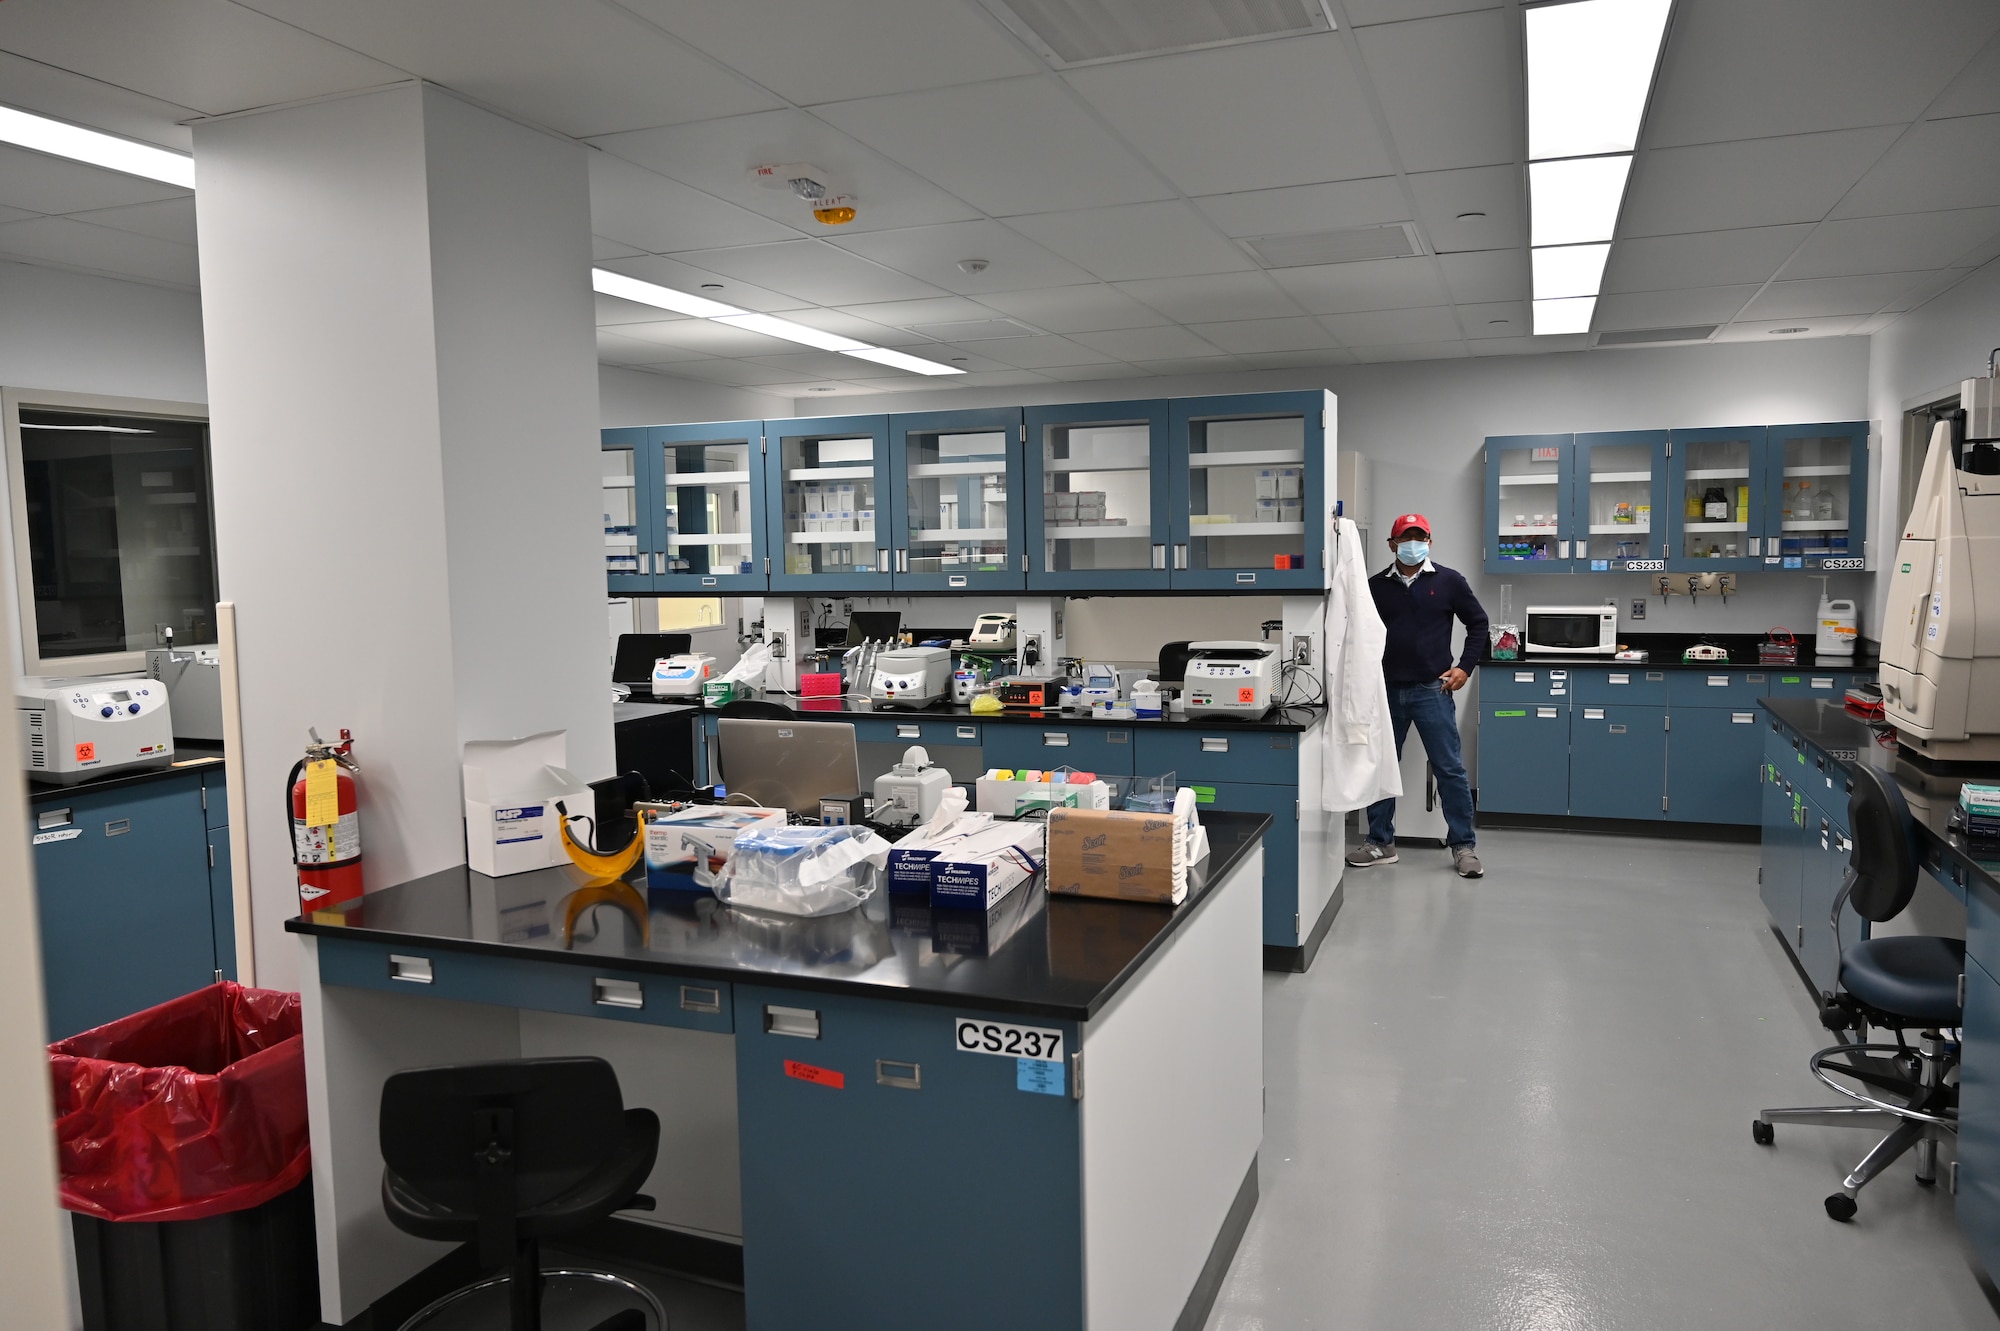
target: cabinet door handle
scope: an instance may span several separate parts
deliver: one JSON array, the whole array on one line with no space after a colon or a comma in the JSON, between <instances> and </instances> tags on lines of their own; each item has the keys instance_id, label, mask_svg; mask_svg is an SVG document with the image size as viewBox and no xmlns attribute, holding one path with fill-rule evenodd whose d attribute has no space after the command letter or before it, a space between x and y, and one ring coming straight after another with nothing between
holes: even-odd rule
<instances>
[{"instance_id":1,"label":"cabinet door handle","mask_svg":"<svg viewBox=\"0 0 2000 1331\"><path fill-rule=\"evenodd\" d=\"M644 1007L644 992L641 982L594 976L592 989L594 1005L641 1011Z\"/></svg>"},{"instance_id":2,"label":"cabinet door handle","mask_svg":"<svg viewBox=\"0 0 2000 1331\"><path fill-rule=\"evenodd\" d=\"M71 807L58 808L60 809L43 810L37 814L37 826L40 831L69 825L73 820Z\"/></svg>"},{"instance_id":3,"label":"cabinet door handle","mask_svg":"<svg viewBox=\"0 0 2000 1331\"><path fill-rule=\"evenodd\" d=\"M1228 752L1230 747L1230 741L1228 737L1216 736L1206 736L1201 738L1201 751L1207 753L1221 753Z\"/></svg>"},{"instance_id":4,"label":"cabinet door handle","mask_svg":"<svg viewBox=\"0 0 2000 1331\"><path fill-rule=\"evenodd\" d=\"M1711 675L1707 677L1707 685L1711 687L1727 687L1731 681L1728 675Z\"/></svg>"},{"instance_id":5,"label":"cabinet door handle","mask_svg":"<svg viewBox=\"0 0 2000 1331\"><path fill-rule=\"evenodd\" d=\"M1608 733L1615 734L1622 734L1627 733L1627 726L1623 724L1613 724L1608 727Z\"/></svg>"},{"instance_id":6,"label":"cabinet door handle","mask_svg":"<svg viewBox=\"0 0 2000 1331\"><path fill-rule=\"evenodd\" d=\"M683 1010L700 1013L719 1013L721 1009L719 988L683 984L680 989L680 1005Z\"/></svg>"},{"instance_id":7,"label":"cabinet door handle","mask_svg":"<svg viewBox=\"0 0 2000 1331\"><path fill-rule=\"evenodd\" d=\"M1175 544L1174 549L1174 569L1179 570L1186 570L1188 566L1188 548L1186 544Z\"/></svg>"},{"instance_id":8,"label":"cabinet door handle","mask_svg":"<svg viewBox=\"0 0 2000 1331\"><path fill-rule=\"evenodd\" d=\"M1569 559L1571 556L1571 542L1565 540L1558 543L1559 548L1558 557L1561 559Z\"/></svg>"},{"instance_id":9,"label":"cabinet door handle","mask_svg":"<svg viewBox=\"0 0 2000 1331\"><path fill-rule=\"evenodd\" d=\"M965 588L968 584L968 580L967 575L959 574L948 575L948 586L952 588Z\"/></svg>"},{"instance_id":10,"label":"cabinet door handle","mask_svg":"<svg viewBox=\"0 0 2000 1331\"><path fill-rule=\"evenodd\" d=\"M895 736L900 739L913 739L921 737L921 730L918 724L897 723L895 727Z\"/></svg>"},{"instance_id":11,"label":"cabinet door handle","mask_svg":"<svg viewBox=\"0 0 2000 1331\"><path fill-rule=\"evenodd\" d=\"M1151 568L1155 570L1165 570L1167 566L1166 561L1166 547L1164 543L1152 544Z\"/></svg>"},{"instance_id":12,"label":"cabinet door handle","mask_svg":"<svg viewBox=\"0 0 2000 1331\"><path fill-rule=\"evenodd\" d=\"M1630 677L1629 673L1611 673L1608 678L1609 685L1630 685Z\"/></svg>"},{"instance_id":13,"label":"cabinet door handle","mask_svg":"<svg viewBox=\"0 0 2000 1331\"><path fill-rule=\"evenodd\" d=\"M393 981L400 981L423 984L430 984L434 982L433 964L430 958L391 954L387 957L389 978Z\"/></svg>"},{"instance_id":14,"label":"cabinet door handle","mask_svg":"<svg viewBox=\"0 0 2000 1331\"><path fill-rule=\"evenodd\" d=\"M1731 719L1733 724L1755 724L1755 713L1740 713L1732 713Z\"/></svg>"},{"instance_id":15,"label":"cabinet door handle","mask_svg":"<svg viewBox=\"0 0 2000 1331\"><path fill-rule=\"evenodd\" d=\"M1584 718L1587 720L1601 720L1605 718L1605 712L1603 708L1584 708Z\"/></svg>"},{"instance_id":16,"label":"cabinet door handle","mask_svg":"<svg viewBox=\"0 0 2000 1331\"><path fill-rule=\"evenodd\" d=\"M921 1068L919 1063L899 1060L877 1059L876 1064L876 1080L878 1084L902 1089L921 1090Z\"/></svg>"},{"instance_id":17,"label":"cabinet door handle","mask_svg":"<svg viewBox=\"0 0 2000 1331\"><path fill-rule=\"evenodd\" d=\"M895 558L895 571L899 573L905 573L909 572L908 563L908 552L906 548L897 548Z\"/></svg>"},{"instance_id":18,"label":"cabinet door handle","mask_svg":"<svg viewBox=\"0 0 2000 1331\"><path fill-rule=\"evenodd\" d=\"M1042 736L1042 742L1045 747L1069 747L1072 738L1068 732L1056 732L1044 732Z\"/></svg>"},{"instance_id":19,"label":"cabinet door handle","mask_svg":"<svg viewBox=\"0 0 2000 1331\"><path fill-rule=\"evenodd\" d=\"M1809 686L1814 689L1832 689L1835 681L1830 677L1811 677Z\"/></svg>"},{"instance_id":20,"label":"cabinet door handle","mask_svg":"<svg viewBox=\"0 0 2000 1331\"><path fill-rule=\"evenodd\" d=\"M766 1032L770 1034L818 1040L820 1036L820 1019L818 1010L766 1004L764 1026Z\"/></svg>"},{"instance_id":21,"label":"cabinet door handle","mask_svg":"<svg viewBox=\"0 0 2000 1331\"><path fill-rule=\"evenodd\" d=\"M977 726L971 725L961 725L956 728L956 736L961 739L976 739L980 736Z\"/></svg>"},{"instance_id":22,"label":"cabinet door handle","mask_svg":"<svg viewBox=\"0 0 2000 1331\"><path fill-rule=\"evenodd\" d=\"M1555 719L1559 711L1555 707L1537 707L1536 712L1538 719Z\"/></svg>"},{"instance_id":23,"label":"cabinet door handle","mask_svg":"<svg viewBox=\"0 0 2000 1331\"><path fill-rule=\"evenodd\" d=\"M104 836L109 837L115 837L127 834L131 831L131 822L129 817L108 821L104 825Z\"/></svg>"},{"instance_id":24,"label":"cabinet door handle","mask_svg":"<svg viewBox=\"0 0 2000 1331\"><path fill-rule=\"evenodd\" d=\"M877 547L876 571L889 572L889 552L888 548Z\"/></svg>"},{"instance_id":25,"label":"cabinet door handle","mask_svg":"<svg viewBox=\"0 0 2000 1331\"><path fill-rule=\"evenodd\" d=\"M1514 676L1515 682L1526 683L1534 683L1536 674L1532 671L1515 671Z\"/></svg>"}]
</instances>

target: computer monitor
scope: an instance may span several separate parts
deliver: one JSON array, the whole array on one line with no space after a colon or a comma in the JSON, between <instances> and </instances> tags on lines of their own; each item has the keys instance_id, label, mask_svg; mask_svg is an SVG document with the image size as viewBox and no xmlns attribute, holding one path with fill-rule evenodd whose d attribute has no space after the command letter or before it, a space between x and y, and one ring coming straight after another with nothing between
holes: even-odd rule
<instances>
[{"instance_id":1,"label":"computer monitor","mask_svg":"<svg viewBox=\"0 0 2000 1331\"><path fill-rule=\"evenodd\" d=\"M855 728L851 723L765 720L720 717L718 723L719 762L723 783L731 794L743 793L763 806L816 815L821 796L857 793L861 789Z\"/></svg>"},{"instance_id":2,"label":"computer monitor","mask_svg":"<svg viewBox=\"0 0 2000 1331\"><path fill-rule=\"evenodd\" d=\"M859 646L866 642L889 643L895 641L901 625L901 611L855 611L850 614L846 645Z\"/></svg>"},{"instance_id":3,"label":"computer monitor","mask_svg":"<svg viewBox=\"0 0 2000 1331\"><path fill-rule=\"evenodd\" d=\"M650 686L656 661L661 658L688 653L691 649L691 634L676 633L631 633L618 636L611 678L614 683Z\"/></svg>"}]
</instances>

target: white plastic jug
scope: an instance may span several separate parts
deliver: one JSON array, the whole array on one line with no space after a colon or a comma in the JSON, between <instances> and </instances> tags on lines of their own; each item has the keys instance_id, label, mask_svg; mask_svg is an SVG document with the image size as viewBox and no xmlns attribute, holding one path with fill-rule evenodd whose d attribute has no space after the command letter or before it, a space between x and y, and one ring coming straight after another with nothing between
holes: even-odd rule
<instances>
[{"instance_id":1,"label":"white plastic jug","mask_svg":"<svg viewBox=\"0 0 2000 1331\"><path fill-rule=\"evenodd\" d=\"M1823 596L1818 608L1815 650L1817 658L1853 657L1858 637L1858 623L1856 603L1848 599L1829 599Z\"/></svg>"}]
</instances>

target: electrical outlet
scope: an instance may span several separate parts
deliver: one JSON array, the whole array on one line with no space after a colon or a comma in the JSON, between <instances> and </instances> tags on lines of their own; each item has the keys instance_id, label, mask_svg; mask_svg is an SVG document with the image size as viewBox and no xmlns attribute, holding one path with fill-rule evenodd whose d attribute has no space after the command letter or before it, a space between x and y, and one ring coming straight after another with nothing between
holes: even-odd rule
<instances>
[{"instance_id":1,"label":"electrical outlet","mask_svg":"<svg viewBox=\"0 0 2000 1331\"><path fill-rule=\"evenodd\" d=\"M1024 671L1040 664L1042 659L1042 634L1030 634L1023 636L1020 642L1019 657L1021 666Z\"/></svg>"},{"instance_id":2,"label":"electrical outlet","mask_svg":"<svg viewBox=\"0 0 2000 1331\"><path fill-rule=\"evenodd\" d=\"M1312 662L1311 643L1310 637L1306 635L1295 635L1292 639L1292 659L1294 664L1300 666L1310 666Z\"/></svg>"},{"instance_id":3,"label":"electrical outlet","mask_svg":"<svg viewBox=\"0 0 2000 1331\"><path fill-rule=\"evenodd\" d=\"M785 659L787 647L785 633L775 631L768 634L767 641L770 648L772 659L777 660Z\"/></svg>"},{"instance_id":4,"label":"electrical outlet","mask_svg":"<svg viewBox=\"0 0 2000 1331\"><path fill-rule=\"evenodd\" d=\"M1632 620L1638 621L1646 619L1647 602L1646 598L1633 598L1631 603L1630 616Z\"/></svg>"}]
</instances>

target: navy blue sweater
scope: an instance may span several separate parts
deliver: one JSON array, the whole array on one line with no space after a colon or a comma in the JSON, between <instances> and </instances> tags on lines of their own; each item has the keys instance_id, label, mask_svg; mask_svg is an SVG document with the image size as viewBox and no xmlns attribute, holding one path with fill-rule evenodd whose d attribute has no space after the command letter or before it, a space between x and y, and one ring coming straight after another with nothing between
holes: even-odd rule
<instances>
[{"instance_id":1,"label":"navy blue sweater","mask_svg":"<svg viewBox=\"0 0 2000 1331\"><path fill-rule=\"evenodd\" d=\"M1488 618L1463 574L1435 563L1407 588L1393 571L1393 565L1368 579L1373 601L1388 631L1383 663L1385 677L1389 683L1427 682L1441 677L1453 664L1451 642L1454 617L1466 626L1465 644L1457 660L1458 667L1470 673L1483 656L1488 640Z\"/></svg>"}]
</instances>

